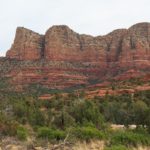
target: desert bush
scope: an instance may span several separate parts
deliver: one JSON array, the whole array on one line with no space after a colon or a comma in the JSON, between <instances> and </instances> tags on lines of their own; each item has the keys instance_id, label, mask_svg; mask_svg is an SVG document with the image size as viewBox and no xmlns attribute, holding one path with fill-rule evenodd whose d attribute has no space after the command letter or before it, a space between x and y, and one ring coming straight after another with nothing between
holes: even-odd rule
<instances>
[{"instance_id":1,"label":"desert bush","mask_svg":"<svg viewBox=\"0 0 150 150\"><path fill-rule=\"evenodd\" d=\"M97 129L93 127L89 126L85 127L77 127L73 129L72 128L71 134L72 134L77 138L83 140L87 140L87 141L91 139L104 139L105 138L105 134Z\"/></svg>"},{"instance_id":2,"label":"desert bush","mask_svg":"<svg viewBox=\"0 0 150 150\"><path fill-rule=\"evenodd\" d=\"M51 140L53 139L58 140L64 139L65 137L65 132L60 130L57 130L46 127L40 127L37 132L39 138L43 138Z\"/></svg>"},{"instance_id":3,"label":"desert bush","mask_svg":"<svg viewBox=\"0 0 150 150\"><path fill-rule=\"evenodd\" d=\"M27 129L21 126L17 128L17 136L19 140L26 140L28 136L28 133Z\"/></svg>"},{"instance_id":4,"label":"desert bush","mask_svg":"<svg viewBox=\"0 0 150 150\"><path fill-rule=\"evenodd\" d=\"M110 144L111 143L113 145L117 144L115 143L122 145L131 146L146 145L150 145L150 136L145 134L135 133L131 131L118 131L114 132L111 138Z\"/></svg>"}]
</instances>

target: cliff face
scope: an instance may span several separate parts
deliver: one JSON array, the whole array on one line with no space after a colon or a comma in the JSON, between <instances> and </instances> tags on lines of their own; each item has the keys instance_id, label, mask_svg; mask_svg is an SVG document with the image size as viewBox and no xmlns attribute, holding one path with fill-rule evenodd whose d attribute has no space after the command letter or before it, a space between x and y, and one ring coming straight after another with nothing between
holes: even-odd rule
<instances>
[{"instance_id":1,"label":"cliff face","mask_svg":"<svg viewBox=\"0 0 150 150\"><path fill-rule=\"evenodd\" d=\"M87 35L81 35L73 31L67 26L53 26L47 31L45 35L40 35L30 30L23 28L17 28L16 35L14 42L10 50L7 52L5 60L1 61L0 65L1 71L1 76L3 76L11 78L10 82L20 87L23 85L28 85L31 83L39 83L49 88L57 88L61 89L81 85L89 85L94 82L107 80L108 79L124 79L132 77L130 73L134 74L134 77L139 77L146 74L150 74L150 23L140 23L135 25L134 25L128 29L122 29L116 30L104 36L99 36L95 37Z\"/></svg>"},{"instance_id":2,"label":"cliff face","mask_svg":"<svg viewBox=\"0 0 150 150\"><path fill-rule=\"evenodd\" d=\"M121 61L121 66L125 64L126 64L126 61L130 67L131 65L137 69L146 69L150 68L150 24L148 23L142 23L135 25L130 28L129 28L128 32L125 36L122 43L122 51L119 60L120 63Z\"/></svg>"},{"instance_id":3,"label":"cliff face","mask_svg":"<svg viewBox=\"0 0 150 150\"><path fill-rule=\"evenodd\" d=\"M36 60L41 58L43 49L44 49L44 36L40 35L39 34L27 29L20 27L18 27L16 31L16 35L15 38L14 43L9 51L7 52L6 57L9 58L14 58L18 60Z\"/></svg>"}]
</instances>

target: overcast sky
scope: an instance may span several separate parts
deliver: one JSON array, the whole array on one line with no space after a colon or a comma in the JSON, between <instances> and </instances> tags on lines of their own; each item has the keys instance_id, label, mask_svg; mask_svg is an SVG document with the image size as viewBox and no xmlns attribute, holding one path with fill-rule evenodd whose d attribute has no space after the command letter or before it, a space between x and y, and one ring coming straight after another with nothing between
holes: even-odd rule
<instances>
[{"instance_id":1,"label":"overcast sky","mask_svg":"<svg viewBox=\"0 0 150 150\"><path fill-rule=\"evenodd\" d=\"M150 0L0 0L0 56L5 54L6 51L10 48L15 36L15 31L17 26L22 26L30 29L42 34L44 34L47 29L53 25L66 24L75 31L79 33L84 33L94 35L103 35L108 33L115 29L120 28L127 28L136 23L141 22L150 22Z\"/></svg>"}]
</instances>

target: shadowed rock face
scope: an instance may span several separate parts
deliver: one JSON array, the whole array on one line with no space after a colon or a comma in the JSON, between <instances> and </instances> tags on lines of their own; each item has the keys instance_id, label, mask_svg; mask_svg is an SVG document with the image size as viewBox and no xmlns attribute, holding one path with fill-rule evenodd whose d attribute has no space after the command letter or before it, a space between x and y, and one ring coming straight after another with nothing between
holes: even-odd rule
<instances>
[{"instance_id":1,"label":"shadowed rock face","mask_svg":"<svg viewBox=\"0 0 150 150\"><path fill-rule=\"evenodd\" d=\"M88 85L94 81L103 81L107 79L113 79L111 78L119 79L119 75L123 79L130 78L130 72L138 77L144 74L150 73L150 23L140 23L135 25L134 25L128 29L122 29L116 30L104 36L99 36L95 37L87 35L81 35L73 31L68 27L63 25L61 26L54 26L49 29L44 35L40 35L30 30L23 28L17 28L16 35L14 42L11 48L7 53L5 59L8 61L1 61L0 65L1 69L1 76L8 76L12 78L11 83L15 83L15 84L20 86L26 84L35 83L39 83L50 88L57 88L61 89L66 88L73 86L80 85ZM14 61L17 62L17 67L13 65ZM9 68L7 65L7 70L3 68L9 63Z\"/></svg>"}]
</instances>

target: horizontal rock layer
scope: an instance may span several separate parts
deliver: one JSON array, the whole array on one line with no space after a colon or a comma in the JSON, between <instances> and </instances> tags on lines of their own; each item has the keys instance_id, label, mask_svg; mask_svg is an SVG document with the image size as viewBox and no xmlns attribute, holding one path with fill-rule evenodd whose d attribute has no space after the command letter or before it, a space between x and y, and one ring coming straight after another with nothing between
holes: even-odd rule
<instances>
[{"instance_id":1,"label":"horizontal rock layer","mask_svg":"<svg viewBox=\"0 0 150 150\"><path fill-rule=\"evenodd\" d=\"M68 27L63 25L61 26L54 26L49 29L45 34L46 35L41 35L30 30L21 27L17 28L16 35L14 42L11 48L6 54L6 58L0 59L1 76L3 76L11 78L11 83L17 86L28 85L32 83L38 83L43 85L49 88L56 88L61 89L68 88L74 86L83 86L110 79L126 79L132 77L139 77L146 74L150 74L150 23L140 23L135 25L134 25L128 29L119 29L112 32L104 36L99 36L95 37L87 35L82 35L77 33L73 31Z\"/></svg>"}]
</instances>

